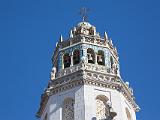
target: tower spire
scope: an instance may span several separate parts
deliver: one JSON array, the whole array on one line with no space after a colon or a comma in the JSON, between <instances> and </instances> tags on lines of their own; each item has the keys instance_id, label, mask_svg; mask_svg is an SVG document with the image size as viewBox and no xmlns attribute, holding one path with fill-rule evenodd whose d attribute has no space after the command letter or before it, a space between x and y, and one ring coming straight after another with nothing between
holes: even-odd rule
<instances>
[{"instance_id":1,"label":"tower spire","mask_svg":"<svg viewBox=\"0 0 160 120\"><path fill-rule=\"evenodd\" d=\"M70 38L73 38L73 31L71 29L70 34Z\"/></svg>"},{"instance_id":2,"label":"tower spire","mask_svg":"<svg viewBox=\"0 0 160 120\"><path fill-rule=\"evenodd\" d=\"M104 37L106 41L108 40L108 36L106 31L105 30Z\"/></svg>"}]
</instances>

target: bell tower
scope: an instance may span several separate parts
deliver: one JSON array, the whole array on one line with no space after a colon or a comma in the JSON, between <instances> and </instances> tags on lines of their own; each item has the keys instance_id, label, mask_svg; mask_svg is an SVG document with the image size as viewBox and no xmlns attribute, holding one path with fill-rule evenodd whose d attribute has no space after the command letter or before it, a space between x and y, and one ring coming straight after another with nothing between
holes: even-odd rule
<instances>
[{"instance_id":1,"label":"bell tower","mask_svg":"<svg viewBox=\"0 0 160 120\"><path fill-rule=\"evenodd\" d=\"M41 97L40 107L37 113L37 117L41 120L136 120L136 112L139 111L139 108L135 101L133 94L133 90L130 86L128 82L123 81L120 75L120 70L118 53L111 40L108 36L106 32L104 32L104 37L101 37L97 31L96 32L96 27L87 22L84 21L79 23L71 30L69 39L64 40L61 35L60 38L56 45L56 46L52 60L53 66L50 79L47 87Z\"/></svg>"}]
</instances>

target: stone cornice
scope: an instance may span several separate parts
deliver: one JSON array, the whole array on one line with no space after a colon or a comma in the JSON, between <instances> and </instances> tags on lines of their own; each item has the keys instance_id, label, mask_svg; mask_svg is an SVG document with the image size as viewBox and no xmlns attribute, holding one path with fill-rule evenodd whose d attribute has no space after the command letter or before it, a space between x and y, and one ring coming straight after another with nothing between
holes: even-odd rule
<instances>
[{"instance_id":1,"label":"stone cornice","mask_svg":"<svg viewBox=\"0 0 160 120\"><path fill-rule=\"evenodd\" d=\"M36 112L36 117L39 117L37 118L41 117L42 114L46 106L49 99L49 95L45 92L45 93L41 95L41 100L39 109L37 113Z\"/></svg>"},{"instance_id":2,"label":"stone cornice","mask_svg":"<svg viewBox=\"0 0 160 120\"><path fill-rule=\"evenodd\" d=\"M135 102L134 98L129 89L129 88L126 87L122 81L118 76L106 74L102 74L87 70L80 70L73 73L69 74L65 76L60 77L62 78L57 78L49 83L48 88L45 92L44 95L45 96L41 98L41 102L39 110L37 113L37 115L39 118L42 114L44 109L45 109L47 101L48 101L49 96L51 96L60 92L62 92L73 88L77 86L84 85L98 86L99 87L108 88L116 90L122 93L129 103L131 104L135 111L138 111L139 109L138 105Z\"/></svg>"}]
</instances>

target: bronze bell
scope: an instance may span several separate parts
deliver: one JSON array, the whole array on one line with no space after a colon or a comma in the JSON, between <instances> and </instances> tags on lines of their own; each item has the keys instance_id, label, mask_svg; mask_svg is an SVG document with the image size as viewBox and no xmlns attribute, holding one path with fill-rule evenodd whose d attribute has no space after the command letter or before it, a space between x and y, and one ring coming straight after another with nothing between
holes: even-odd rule
<instances>
[{"instance_id":1,"label":"bronze bell","mask_svg":"<svg viewBox=\"0 0 160 120\"><path fill-rule=\"evenodd\" d=\"M89 63L93 63L93 58L91 53L88 53L88 61Z\"/></svg>"},{"instance_id":2,"label":"bronze bell","mask_svg":"<svg viewBox=\"0 0 160 120\"><path fill-rule=\"evenodd\" d=\"M100 55L98 55L98 63L103 63L102 56Z\"/></svg>"}]
</instances>

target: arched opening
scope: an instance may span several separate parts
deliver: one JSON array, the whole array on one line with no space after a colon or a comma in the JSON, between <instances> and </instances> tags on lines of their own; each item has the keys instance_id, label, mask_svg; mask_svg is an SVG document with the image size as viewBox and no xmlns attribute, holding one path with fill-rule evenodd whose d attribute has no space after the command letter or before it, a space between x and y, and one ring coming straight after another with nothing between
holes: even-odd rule
<instances>
[{"instance_id":1,"label":"arched opening","mask_svg":"<svg viewBox=\"0 0 160 120\"><path fill-rule=\"evenodd\" d=\"M63 59L64 68L70 67L71 63L71 58L69 54L70 53L65 53Z\"/></svg>"},{"instance_id":2,"label":"arched opening","mask_svg":"<svg viewBox=\"0 0 160 120\"><path fill-rule=\"evenodd\" d=\"M96 120L104 120L108 118L109 116L109 110L110 110L108 105L107 104L108 98L107 97L103 95L100 95L96 97Z\"/></svg>"},{"instance_id":3,"label":"arched opening","mask_svg":"<svg viewBox=\"0 0 160 120\"><path fill-rule=\"evenodd\" d=\"M74 49L73 56L73 64L75 65L80 63L80 50L76 49L75 51Z\"/></svg>"},{"instance_id":4,"label":"arched opening","mask_svg":"<svg viewBox=\"0 0 160 120\"><path fill-rule=\"evenodd\" d=\"M110 60L111 68L113 68L114 60L113 62L113 58L114 57L110 56Z\"/></svg>"},{"instance_id":5,"label":"arched opening","mask_svg":"<svg viewBox=\"0 0 160 120\"><path fill-rule=\"evenodd\" d=\"M131 120L131 115L128 109L129 108L124 109L126 110L127 119L130 120Z\"/></svg>"},{"instance_id":6,"label":"arched opening","mask_svg":"<svg viewBox=\"0 0 160 120\"><path fill-rule=\"evenodd\" d=\"M95 54L93 49L89 48L87 50L88 62L89 63L90 63L94 64L95 62Z\"/></svg>"},{"instance_id":7,"label":"arched opening","mask_svg":"<svg viewBox=\"0 0 160 120\"><path fill-rule=\"evenodd\" d=\"M63 111L62 110L63 113L63 120L74 120L74 100L72 98L68 98L64 100L63 105L63 109L62 107Z\"/></svg>"},{"instance_id":8,"label":"arched opening","mask_svg":"<svg viewBox=\"0 0 160 120\"><path fill-rule=\"evenodd\" d=\"M105 62L104 51L100 50L98 52L97 59L97 63L100 65L105 65Z\"/></svg>"}]
</instances>

